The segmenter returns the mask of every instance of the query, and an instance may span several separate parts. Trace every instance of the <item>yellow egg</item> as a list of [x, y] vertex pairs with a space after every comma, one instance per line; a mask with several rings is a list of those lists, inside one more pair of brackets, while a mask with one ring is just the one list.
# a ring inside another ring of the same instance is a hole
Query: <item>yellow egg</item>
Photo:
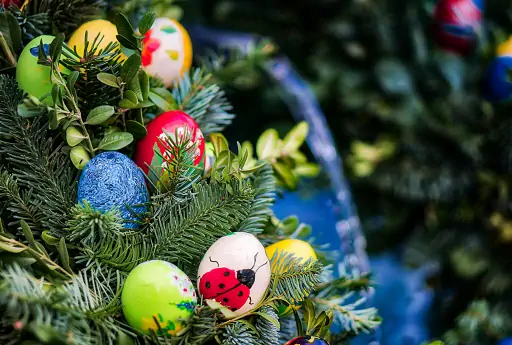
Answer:
[[[106, 20], [99, 19], [97, 20], [89, 21], [80, 26], [71, 36], [68, 42], [68, 46], [72, 49], [75, 48], [77, 52], [80, 56], [83, 56], [85, 43], [85, 35], [87, 31], [87, 39], [91, 45], [99, 33], [104, 37], [99, 45], [98, 44], [99, 49], [103, 49], [111, 42], [117, 42], [117, 27], [112, 23]], [[126, 59], [125, 55], [121, 53], [121, 59], [122, 61]]]
[[497, 49], [497, 56], [512, 56], [512, 35], [508, 40], [499, 45]]
[[[295, 239], [287, 239], [275, 243], [265, 248], [266, 253], [269, 259], [271, 259], [277, 251], [281, 252], [292, 253], [295, 257], [300, 258], [302, 263], [303, 263], [312, 258], [317, 259], [316, 253], [310, 244], [304, 241], [299, 240]], [[293, 309], [298, 310], [301, 305], [301, 301], [293, 301], [293, 306], [281, 306], [277, 309], [280, 316], [284, 316], [289, 315], [293, 312]]]

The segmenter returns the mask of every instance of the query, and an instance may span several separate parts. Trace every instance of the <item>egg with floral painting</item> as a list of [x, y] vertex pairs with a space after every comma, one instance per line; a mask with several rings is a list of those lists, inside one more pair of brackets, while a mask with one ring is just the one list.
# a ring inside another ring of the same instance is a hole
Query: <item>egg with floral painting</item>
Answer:
[[144, 70], [151, 76], [160, 78], [167, 87], [168, 87], [181, 76], [190, 69], [192, 62], [192, 46], [190, 38], [187, 32], [178, 21], [167, 18], [157, 18], [151, 28], [146, 34], [143, 40], [142, 59], [142, 65]]
[[263, 298], [269, 285], [271, 274], [269, 260], [261, 243], [253, 234], [238, 232], [219, 238], [206, 252], [199, 266], [198, 273], [198, 289], [200, 293], [211, 308], [220, 310], [226, 318], [234, 318], [254, 309]]
[[154, 332], [160, 335], [166, 334], [175, 335], [186, 326], [186, 322], [192, 315], [197, 304], [197, 297], [193, 284], [187, 275], [177, 267], [171, 263], [159, 260], [152, 260], [140, 264], [130, 272], [124, 284], [121, 297], [123, 313], [129, 325], [135, 329], [147, 334]]

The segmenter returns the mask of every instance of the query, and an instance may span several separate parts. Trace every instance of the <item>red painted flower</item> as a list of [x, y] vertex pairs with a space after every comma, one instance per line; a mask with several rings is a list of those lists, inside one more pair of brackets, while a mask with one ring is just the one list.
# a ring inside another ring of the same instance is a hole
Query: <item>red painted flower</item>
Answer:
[[153, 52], [155, 52], [160, 46], [160, 42], [159, 40], [155, 38], [151, 38], [151, 36], [152, 30], [150, 29], [146, 34], [144, 39], [142, 40], [143, 46], [141, 57], [142, 59], [142, 64], [143, 66], [147, 66], [151, 64]]

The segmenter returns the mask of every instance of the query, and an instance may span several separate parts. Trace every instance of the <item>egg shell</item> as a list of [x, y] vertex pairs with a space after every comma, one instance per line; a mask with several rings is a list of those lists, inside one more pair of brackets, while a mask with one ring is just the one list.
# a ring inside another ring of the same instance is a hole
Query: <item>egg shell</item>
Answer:
[[[153, 330], [158, 333], [165, 332], [170, 335], [174, 335], [184, 327], [187, 321], [192, 315], [197, 304], [197, 296], [193, 285], [188, 276], [176, 266], [169, 262], [158, 260], [152, 260], [140, 264], [130, 272], [124, 284], [121, 297], [123, 313], [130, 326], [142, 332], [149, 334]], [[157, 319], [162, 330], [158, 332], [158, 327], [153, 317]]]
[[496, 53], [497, 56], [512, 56], [512, 37], [509, 37], [509, 39], [498, 46]]
[[285, 345], [329, 345], [325, 340], [317, 337], [311, 336], [301, 336], [292, 339], [288, 341]]
[[143, 40], [142, 59], [142, 65], [144, 70], [151, 76], [160, 78], [167, 87], [171, 86], [173, 81], [177, 80], [182, 76], [184, 72], [188, 72], [192, 63], [192, 44], [187, 31], [175, 20], [167, 18], [157, 18], [152, 27], [146, 34]]
[[[118, 35], [117, 27], [112, 23], [106, 20], [99, 19], [87, 22], [81, 25], [71, 36], [68, 42], [68, 46], [72, 49], [75, 49], [80, 56], [84, 56], [85, 40], [86, 31], [89, 43], [91, 46], [99, 33], [101, 41], [98, 45], [99, 50], [106, 48], [109, 43], [113, 42], [118, 43], [116, 36]], [[121, 53], [121, 61], [126, 59], [125, 55]]]
[[[185, 132], [186, 128], [190, 133], [191, 144], [197, 143], [194, 159], [194, 165], [198, 166], [205, 163], [202, 160], [205, 150], [205, 142], [204, 137], [197, 123], [192, 118], [182, 111], [169, 111], [158, 116], [154, 119], [146, 126], [147, 132], [145, 137], [138, 141], [134, 161], [147, 175], [149, 170], [146, 163], [151, 165], [155, 155], [154, 148], [156, 143], [164, 157], [166, 153], [166, 147], [159, 142], [159, 138], [164, 141], [167, 137], [165, 132], [172, 136], [178, 131], [178, 135]], [[165, 165], [165, 161], [160, 163]]]
[[[51, 68], [48, 66], [44, 66], [37, 63], [39, 47], [41, 40], [48, 55], [50, 45], [55, 37], [48, 35], [44, 35], [35, 38], [26, 45], [19, 57], [16, 72], [16, 79], [21, 90], [35, 97], [40, 98], [46, 94], [50, 94], [52, 89], [51, 76]], [[54, 104], [51, 96], [45, 98], [44, 102], [49, 105]]]
[[[295, 257], [300, 258], [302, 263], [312, 258], [317, 259], [316, 253], [310, 244], [304, 241], [296, 239], [286, 239], [267, 246], [265, 249], [268, 258], [272, 259], [277, 251], [281, 252], [290, 253], [294, 255]], [[278, 314], [281, 316], [285, 316], [290, 315], [293, 311], [293, 309], [298, 310], [302, 304], [301, 301], [293, 301], [293, 306], [289, 305], [278, 305]]]
[[484, 89], [484, 95], [486, 99], [492, 102], [509, 102], [512, 98], [512, 84], [509, 77], [509, 72], [512, 67], [512, 56], [498, 56], [490, 64], [485, 74]]
[[[85, 167], [81, 174], [78, 186], [78, 202], [82, 204], [85, 199], [93, 207], [102, 211], [107, 211], [113, 208], [118, 208], [123, 219], [129, 221], [134, 221], [138, 217], [131, 212], [127, 205], [137, 214], [141, 214], [145, 212], [147, 208], [144, 204], [149, 201], [148, 193], [144, 175], [131, 159], [125, 155], [118, 152], [113, 151], [111, 152], [103, 152], [92, 159]], [[126, 228], [135, 228], [139, 225], [134, 222], [128, 222], [124, 224]]]
[[477, 34], [482, 21], [482, 10], [483, 4], [481, 0], [440, 0], [437, 4], [434, 12], [433, 37], [437, 44], [445, 50], [460, 54], [465, 55], [471, 52], [475, 46]]
[[[220, 309], [226, 318], [232, 318], [243, 314], [255, 308], [263, 298], [269, 285], [271, 276], [270, 265], [263, 246], [253, 234], [238, 232], [218, 239], [206, 252], [199, 266], [198, 273], [198, 286], [199, 292], [211, 308]], [[254, 273], [254, 282], [250, 287], [240, 281], [250, 272]]]

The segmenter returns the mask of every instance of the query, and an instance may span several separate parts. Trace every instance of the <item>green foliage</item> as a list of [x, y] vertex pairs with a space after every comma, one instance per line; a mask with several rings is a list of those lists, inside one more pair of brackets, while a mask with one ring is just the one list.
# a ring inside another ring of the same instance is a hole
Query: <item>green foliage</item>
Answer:
[[279, 337], [280, 326], [279, 319], [277, 312], [273, 307], [269, 306], [265, 306], [259, 309], [259, 313], [266, 315], [264, 316], [259, 316], [255, 324], [255, 327], [259, 334], [260, 339], [260, 343], [265, 344], [272, 345], [276, 345], [280, 344]]
[[251, 326], [247, 325], [247, 323], [241, 321], [237, 321], [237, 322], [230, 324], [224, 328], [223, 337], [218, 343], [229, 345], [258, 345], [260, 344], [258, 336]]

